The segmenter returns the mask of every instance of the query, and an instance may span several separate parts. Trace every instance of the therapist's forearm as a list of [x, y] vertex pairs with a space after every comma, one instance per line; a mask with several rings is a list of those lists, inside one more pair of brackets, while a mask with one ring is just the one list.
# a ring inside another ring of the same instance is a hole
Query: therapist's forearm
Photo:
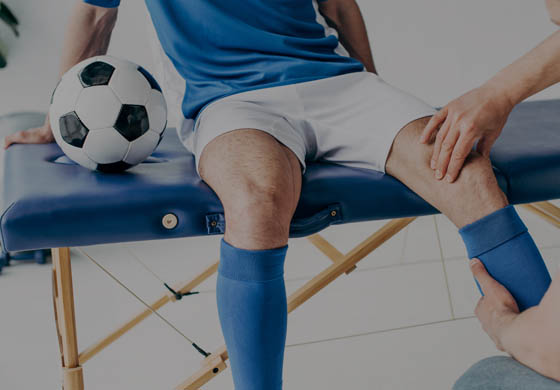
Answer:
[[517, 360], [545, 376], [560, 381], [560, 273], [558, 273], [552, 283], [540, 304], [521, 313], [509, 325], [500, 338], [500, 342], [505, 350]]
[[512, 106], [556, 83], [560, 82], [560, 29], [535, 48], [512, 64], [502, 70], [484, 85], [492, 88], [499, 94], [505, 98], [507, 98]]
[[112, 31], [116, 23], [117, 15], [117, 8], [104, 8], [93, 6], [80, 2], [75, 5], [71, 15], [65, 36], [64, 45], [60, 66], [60, 77], [69, 69], [76, 64], [85, 59], [93, 56], [106, 54], [109, 44]]

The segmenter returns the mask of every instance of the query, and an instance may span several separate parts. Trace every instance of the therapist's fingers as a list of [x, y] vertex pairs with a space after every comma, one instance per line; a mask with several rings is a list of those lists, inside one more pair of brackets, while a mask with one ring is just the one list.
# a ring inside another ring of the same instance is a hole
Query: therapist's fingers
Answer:
[[455, 145], [452, 153], [450, 159], [446, 174], [445, 179], [448, 183], [452, 183], [456, 180], [460, 173], [460, 172], [464, 165], [466, 159], [469, 155], [475, 142], [476, 141], [469, 136], [462, 134], [461, 135]]
[[459, 131], [454, 128], [451, 128], [448, 133], [441, 145], [440, 151], [437, 163], [436, 170], [436, 177], [438, 180], [444, 177], [447, 171], [450, 160], [458, 139], [459, 139], [460, 135]]
[[428, 123], [422, 133], [420, 138], [420, 142], [425, 144], [429, 141], [433, 134], [438, 128], [445, 120], [447, 116], [448, 111], [447, 107], [444, 107], [433, 116]]
[[[440, 128], [436, 136], [430, 164], [430, 167], [435, 170], [437, 168], [437, 164], [439, 157], [441, 147], [450, 129], [451, 125], [449, 118], [448, 117]], [[437, 171], [436, 176], [437, 178]]]

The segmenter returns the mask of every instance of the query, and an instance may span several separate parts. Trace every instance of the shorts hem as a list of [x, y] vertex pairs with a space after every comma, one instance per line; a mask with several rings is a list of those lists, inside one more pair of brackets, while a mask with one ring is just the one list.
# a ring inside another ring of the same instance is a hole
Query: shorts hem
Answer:
[[297, 157], [301, 165], [302, 175], [306, 172], [305, 152], [304, 147], [291, 137], [281, 128], [276, 127], [277, 123], [281, 122], [285, 118], [278, 118], [278, 120], [267, 126], [253, 122], [242, 122], [227, 126], [223, 126], [218, 129], [215, 127], [211, 129], [198, 128], [196, 132], [202, 139], [197, 137], [194, 141], [193, 153], [195, 157], [195, 168], [200, 177], [199, 166], [199, 161], [204, 148], [213, 140], [219, 136], [234, 131], [244, 129], [253, 129], [264, 132], [272, 136], [279, 142], [291, 150]]
[[437, 112], [434, 108], [430, 110], [422, 111], [409, 115], [398, 121], [395, 125], [390, 128], [394, 129], [391, 137], [387, 137], [387, 141], [383, 148], [383, 154], [379, 156], [379, 158], [377, 161], [377, 165], [381, 168], [379, 172], [386, 173], [386, 164], [395, 139], [401, 130], [410, 124], [420, 119], [432, 116]]

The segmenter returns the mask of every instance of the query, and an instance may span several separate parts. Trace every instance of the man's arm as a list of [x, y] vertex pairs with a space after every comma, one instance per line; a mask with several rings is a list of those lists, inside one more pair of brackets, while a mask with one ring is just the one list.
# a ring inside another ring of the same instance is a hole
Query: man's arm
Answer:
[[319, 9], [329, 25], [337, 30], [339, 35], [339, 40], [351, 56], [364, 64], [366, 70], [373, 73], [377, 73], [371, 51], [370, 43], [368, 37], [366, 27], [358, 5], [355, 0], [326, 0], [319, 2]]
[[471, 269], [484, 294], [477, 306], [475, 312], [484, 329], [496, 344], [499, 349], [508, 353], [520, 362], [547, 377], [560, 381], [560, 273], [559, 271], [539, 305], [526, 310], [520, 314], [514, 299], [505, 288], [490, 276], [480, 261], [474, 259], [471, 263]]
[[[69, 69], [76, 64], [85, 59], [93, 56], [106, 54], [109, 45], [111, 34], [116, 22], [117, 16], [117, 8], [103, 8], [87, 4], [80, 1], [76, 3], [71, 15], [70, 20], [65, 37], [64, 48], [62, 54], [59, 75], [61, 77]], [[25, 131], [20, 131], [5, 138], [4, 143], [4, 147], [6, 148], [15, 143], [43, 143], [54, 142], [48, 116], [43, 126]]]
[[[420, 139], [423, 144], [429, 142], [437, 130], [431, 165], [437, 179], [445, 178], [450, 182], [455, 181], [473, 145], [477, 142], [477, 151], [488, 157], [492, 146], [500, 134], [513, 107], [528, 97], [560, 81], [560, 30], [552, 35], [531, 51], [501, 71], [483, 85], [450, 102], [428, 123]], [[560, 23], [560, 0], [547, 0], [551, 20], [558, 24]]]

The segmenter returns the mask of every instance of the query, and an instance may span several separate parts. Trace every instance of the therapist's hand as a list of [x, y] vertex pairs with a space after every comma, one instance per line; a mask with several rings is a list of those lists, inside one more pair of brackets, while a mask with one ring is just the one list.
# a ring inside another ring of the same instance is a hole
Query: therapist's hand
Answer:
[[27, 130], [23, 131], [19, 131], [4, 138], [4, 149], [6, 149], [12, 144], [18, 143], [25, 144], [32, 144], [47, 143], [54, 142], [54, 138], [50, 124], [48, 114], [47, 116], [44, 125], [40, 127]]
[[456, 180], [468, 155], [477, 141], [477, 151], [485, 157], [489, 157], [491, 148], [501, 132], [511, 111], [513, 106], [503, 93], [497, 89], [487, 85], [483, 85], [450, 102], [435, 115], [431, 119], [425, 128], [420, 139], [420, 143], [428, 143], [436, 131], [437, 133], [430, 165], [435, 171], [435, 177], [439, 180], [444, 178], [450, 183]]
[[519, 310], [515, 300], [505, 287], [491, 277], [480, 260], [472, 259], [470, 265], [473, 275], [478, 282], [482, 290], [484, 295], [479, 301], [476, 307], [475, 312], [484, 330], [490, 337], [501, 351], [506, 351], [502, 342], [504, 333], [519, 314]]

